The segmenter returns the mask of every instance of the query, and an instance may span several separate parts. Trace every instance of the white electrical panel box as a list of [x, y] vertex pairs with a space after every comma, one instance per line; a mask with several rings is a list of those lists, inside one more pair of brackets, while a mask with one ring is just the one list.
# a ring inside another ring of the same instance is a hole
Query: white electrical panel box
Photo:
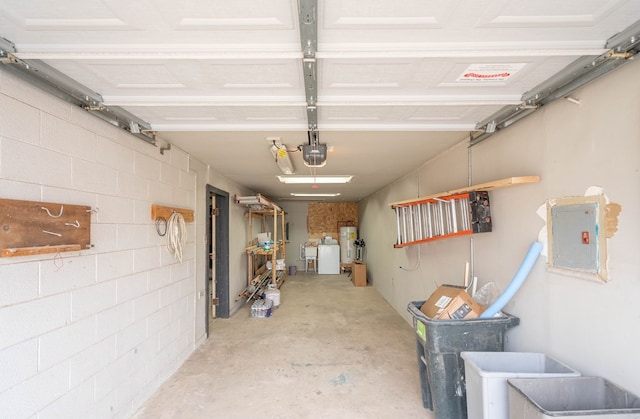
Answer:
[[605, 225], [606, 203], [603, 196], [595, 196], [575, 197], [549, 200], [547, 204], [548, 238], [548, 264], [550, 269], [574, 276], [587, 278], [605, 282], [607, 278], [606, 263], [606, 248]]

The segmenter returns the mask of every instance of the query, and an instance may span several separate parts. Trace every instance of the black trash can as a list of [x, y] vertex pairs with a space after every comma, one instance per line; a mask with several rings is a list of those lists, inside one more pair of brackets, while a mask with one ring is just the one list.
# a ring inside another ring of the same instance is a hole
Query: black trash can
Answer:
[[413, 324], [417, 339], [417, 354], [424, 407], [433, 411], [436, 419], [467, 419], [466, 400], [466, 392], [464, 376], [464, 360], [459, 356], [462, 351], [472, 351], [495, 352], [504, 350], [504, 337], [506, 330], [519, 324], [519, 318], [505, 313], [501, 316], [488, 319], [450, 320], [429, 319], [419, 310], [425, 301], [410, 302], [407, 309], [413, 315]]

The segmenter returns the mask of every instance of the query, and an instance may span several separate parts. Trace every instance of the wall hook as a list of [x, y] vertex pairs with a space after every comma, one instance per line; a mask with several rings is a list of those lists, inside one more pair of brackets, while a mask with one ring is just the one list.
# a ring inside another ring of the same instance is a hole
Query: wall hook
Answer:
[[64, 207], [65, 206], [61, 205], [60, 211], [58, 215], [53, 215], [47, 207], [42, 206], [41, 209], [46, 211], [49, 216], [53, 218], [58, 218], [62, 216], [63, 214]]
[[580, 105], [580, 100], [567, 96], [569, 97], [565, 97], [566, 100], [577, 105]]
[[160, 147], [160, 154], [163, 155], [164, 155], [165, 150], [166, 151], [171, 150], [171, 144], [169, 143], [165, 146], [167, 147]]

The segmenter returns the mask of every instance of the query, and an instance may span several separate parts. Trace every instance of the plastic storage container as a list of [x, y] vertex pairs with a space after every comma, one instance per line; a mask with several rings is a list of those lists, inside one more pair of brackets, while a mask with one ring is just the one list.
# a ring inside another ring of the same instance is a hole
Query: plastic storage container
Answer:
[[464, 378], [464, 363], [460, 356], [462, 351], [503, 351], [505, 331], [519, 324], [519, 318], [508, 314], [488, 319], [452, 320], [435, 320], [427, 317], [419, 310], [424, 301], [410, 302], [407, 309], [413, 315], [413, 324], [417, 337], [417, 353], [422, 392], [423, 406], [434, 411], [435, 419], [465, 419], [467, 415], [466, 394]]
[[271, 300], [272, 302], [273, 307], [279, 307], [281, 298], [281, 293], [280, 291], [275, 284], [269, 284], [267, 289], [264, 294], [265, 300]]
[[581, 376], [579, 372], [560, 362], [542, 353], [506, 352], [462, 352], [461, 357], [464, 361], [465, 368], [466, 398], [468, 415], [468, 419], [509, 419], [509, 388], [507, 378], [531, 378]]
[[261, 299], [254, 301], [251, 307], [251, 318], [266, 318], [271, 316], [272, 312], [273, 305], [273, 301], [269, 300], [264, 300]]
[[600, 377], [568, 377], [566, 378], [544, 378], [532, 379], [518, 378], [508, 379], [509, 393], [509, 411], [512, 419], [532, 419], [565, 417], [573, 419], [615, 418], [620, 419], [640, 418], [640, 398], [628, 392]]

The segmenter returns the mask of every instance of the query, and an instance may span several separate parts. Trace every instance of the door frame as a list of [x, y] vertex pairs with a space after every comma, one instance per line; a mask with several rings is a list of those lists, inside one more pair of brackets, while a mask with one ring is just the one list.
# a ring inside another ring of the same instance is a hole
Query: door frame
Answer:
[[[207, 184], [206, 201], [206, 209], [207, 219], [206, 230], [208, 247], [207, 251], [207, 255], [211, 254], [213, 241], [212, 232], [212, 223], [215, 219], [215, 228], [216, 232], [215, 243], [215, 256], [216, 294], [213, 298], [218, 298], [219, 303], [216, 309], [216, 318], [229, 318], [230, 314], [229, 289], [229, 193]], [[211, 256], [206, 257], [206, 270], [207, 274], [206, 287], [207, 302], [206, 307], [206, 327], [207, 337], [209, 334], [209, 327], [211, 306], [212, 302], [209, 298], [210, 290], [210, 284], [212, 273], [209, 267]], [[218, 211], [218, 215], [213, 216], [213, 210], [212, 199], [215, 198], [215, 207]]]

